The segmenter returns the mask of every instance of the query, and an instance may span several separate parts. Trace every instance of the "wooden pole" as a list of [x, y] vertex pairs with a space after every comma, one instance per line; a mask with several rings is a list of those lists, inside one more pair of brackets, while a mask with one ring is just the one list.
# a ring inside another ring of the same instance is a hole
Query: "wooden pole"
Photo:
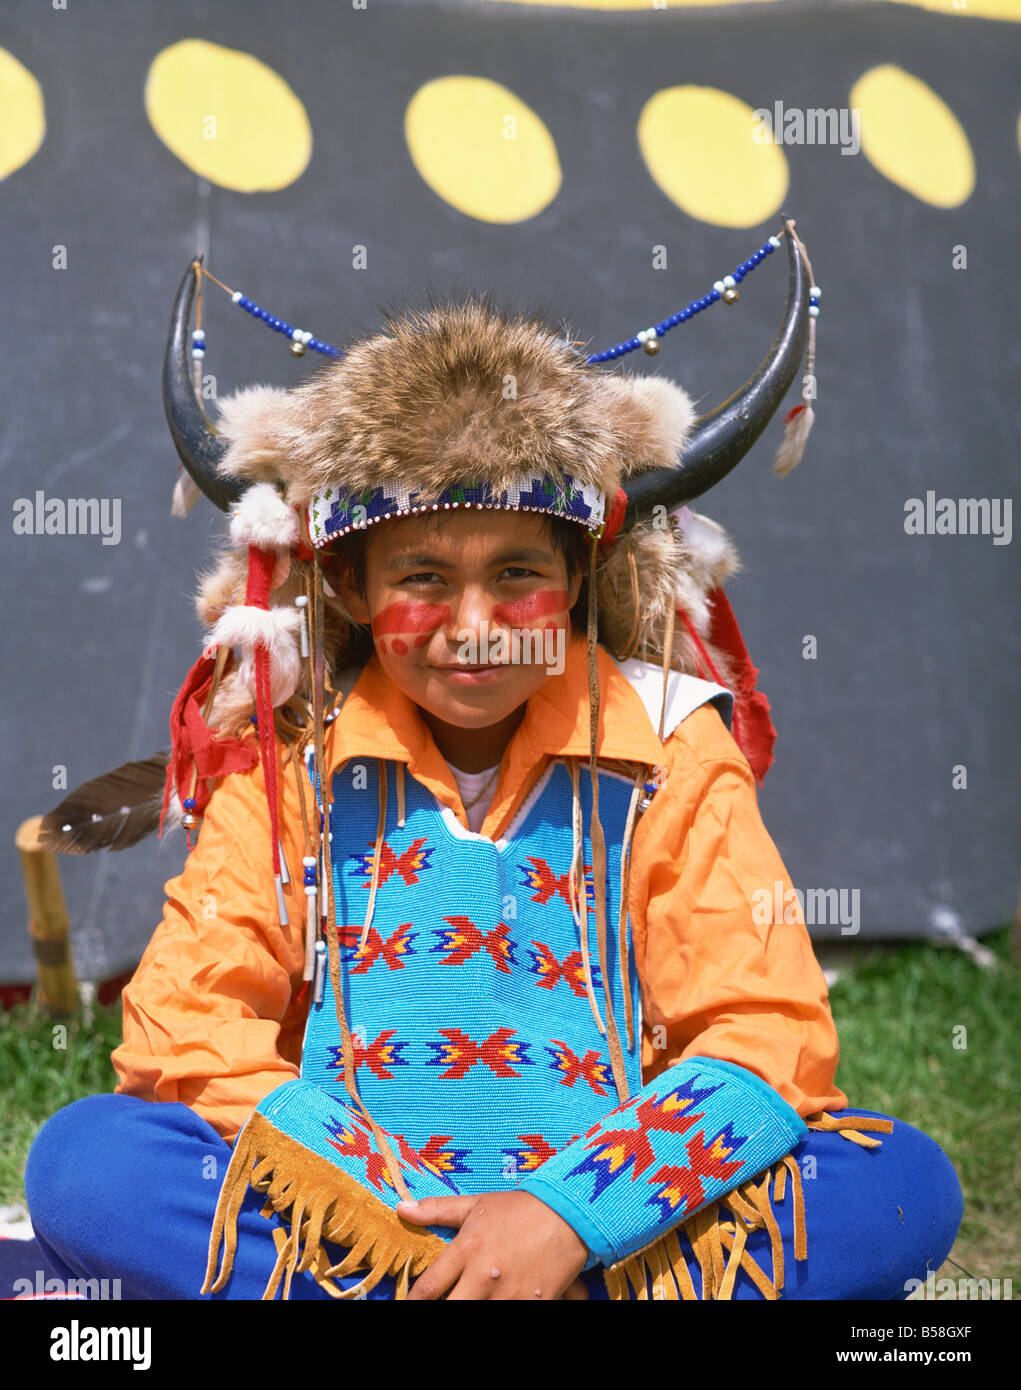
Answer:
[[36, 961], [37, 974], [40, 985], [40, 1004], [52, 1014], [71, 1014], [77, 1009], [79, 997], [69, 935], [69, 921], [55, 854], [38, 846], [38, 830], [42, 817], [34, 816], [21, 823], [16, 834], [16, 844], [20, 855], [29, 916], [28, 928]]

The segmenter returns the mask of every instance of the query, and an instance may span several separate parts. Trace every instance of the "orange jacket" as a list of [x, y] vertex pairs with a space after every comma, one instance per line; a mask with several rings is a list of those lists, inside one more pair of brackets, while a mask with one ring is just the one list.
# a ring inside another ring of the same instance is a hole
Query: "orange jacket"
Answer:
[[[667, 777], [633, 834], [629, 908], [643, 1001], [643, 1080], [690, 1056], [709, 1056], [743, 1065], [772, 1086], [802, 1115], [846, 1108], [846, 1096], [833, 1085], [839, 1046], [824, 979], [799, 910], [796, 921], [756, 926], [753, 896], [782, 882], [781, 902], [792, 884], [759, 815], [755, 782], [747, 762], [713, 705], [702, 705], [661, 743], [639, 695], [603, 648], [598, 648], [601, 701], [597, 748], [600, 757], [640, 761], [665, 768]], [[304, 846], [295, 770], [289, 762], [278, 774], [281, 843], [292, 881], [285, 891], [290, 926], [281, 927], [271, 869], [269, 822], [261, 767], [225, 778], [214, 793], [182, 873], [167, 882], [164, 917], [123, 995], [124, 1041], [112, 1054], [120, 1093], [188, 1104], [231, 1142], [261, 1099], [282, 1082], [298, 1076], [309, 991], [298, 1001], [303, 982], [305, 901], [300, 869]], [[456, 783], [415, 705], [370, 658], [324, 738], [326, 772], [358, 756], [397, 759], [469, 828]], [[564, 670], [533, 695], [506, 751], [481, 833], [497, 840], [553, 756], [589, 756], [589, 712], [585, 638], [577, 634], [568, 645]]]

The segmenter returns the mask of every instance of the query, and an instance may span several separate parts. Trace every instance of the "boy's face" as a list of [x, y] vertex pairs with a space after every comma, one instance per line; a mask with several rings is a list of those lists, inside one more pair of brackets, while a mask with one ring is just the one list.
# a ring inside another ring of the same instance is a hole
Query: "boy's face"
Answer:
[[582, 574], [568, 578], [566, 561], [537, 515], [505, 510], [455, 510], [436, 518], [406, 517], [372, 526], [367, 544], [364, 598], [355, 589], [349, 572], [340, 583], [340, 592], [354, 619], [371, 625], [377, 657], [387, 674], [412, 700], [444, 722], [468, 729], [483, 729], [507, 717], [543, 685], [562, 660], [571, 632], [569, 612], [581, 592]]

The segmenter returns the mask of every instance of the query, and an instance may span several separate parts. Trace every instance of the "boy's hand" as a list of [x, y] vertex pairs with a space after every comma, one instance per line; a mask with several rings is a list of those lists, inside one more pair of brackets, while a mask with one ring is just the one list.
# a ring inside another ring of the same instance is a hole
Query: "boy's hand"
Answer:
[[561, 1217], [531, 1194], [512, 1190], [456, 1197], [425, 1198], [415, 1203], [398, 1202], [397, 1215], [414, 1224], [456, 1227], [460, 1232], [410, 1288], [410, 1300], [437, 1300], [445, 1294], [448, 1300], [584, 1300], [589, 1294], [578, 1276], [589, 1258], [585, 1243]]

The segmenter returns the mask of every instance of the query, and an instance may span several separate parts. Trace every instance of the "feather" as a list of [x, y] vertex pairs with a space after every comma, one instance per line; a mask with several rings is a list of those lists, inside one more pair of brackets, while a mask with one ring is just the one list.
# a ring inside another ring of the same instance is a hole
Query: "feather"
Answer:
[[38, 847], [57, 853], [88, 854], [102, 849], [119, 850], [135, 844], [157, 829], [159, 825], [169, 752], [162, 751], [145, 760], [129, 762], [76, 788], [53, 810], [43, 816], [38, 833]]

